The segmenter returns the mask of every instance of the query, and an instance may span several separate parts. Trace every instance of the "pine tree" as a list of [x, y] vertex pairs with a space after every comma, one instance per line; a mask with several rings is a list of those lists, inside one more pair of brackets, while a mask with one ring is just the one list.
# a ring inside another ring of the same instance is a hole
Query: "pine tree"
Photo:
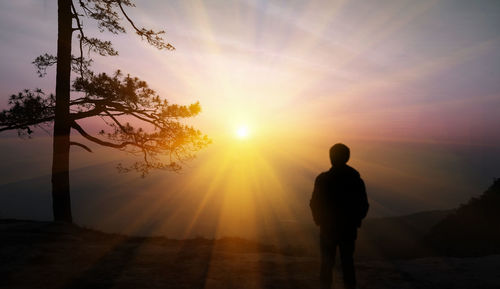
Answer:
[[[118, 54], [111, 42], [88, 36], [83, 26], [82, 19], [90, 19], [96, 22], [100, 32], [108, 31], [114, 34], [125, 33], [125, 27], [122, 22], [128, 23], [135, 33], [151, 45], [161, 50], [175, 50], [173, 46], [164, 39], [164, 31], [155, 31], [137, 26], [125, 10], [136, 5], [130, 0], [58, 0], [58, 25], [57, 56], [46, 53], [36, 58], [34, 62], [39, 76], [44, 76], [48, 67], [56, 65], [56, 86], [55, 95], [48, 95], [40, 90], [25, 90], [9, 98], [9, 109], [0, 112], [0, 131], [17, 130], [19, 135], [32, 135], [34, 127], [41, 127], [53, 124], [52, 198], [54, 220], [69, 223], [73, 221], [71, 210], [69, 172], [70, 145], [74, 145], [91, 152], [90, 148], [85, 144], [71, 140], [71, 128], [87, 140], [96, 144], [142, 155], [142, 160], [129, 166], [119, 166], [120, 171], [136, 170], [144, 176], [152, 169], [180, 170], [182, 161], [192, 158], [195, 152], [207, 145], [211, 141], [198, 130], [179, 121], [182, 119], [196, 116], [201, 110], [199, 102], [186, 106], [171, 104], [159, 96], [146, 82], [118, 71], [112, 75], [102, 73], [96, 74], [91, 69], [92, 59], [84, 56], [84, 50], [89, 55], [96, 53], [102, 56], [114, 56]], [[97, 136], [89, 133], [82, 127], [81, 120], [94, 117], [102, 118], [106, 127]], [[78, 34], [78, 56], [72, 55], [72, 37], [75, 30]], [[134, 124], [125, 121], [124, 117], [135, 119]], [[167, 161], [163, 160], [160, 156], [168, 156]], [[72, 82], [71, 73], [76, 74]]]

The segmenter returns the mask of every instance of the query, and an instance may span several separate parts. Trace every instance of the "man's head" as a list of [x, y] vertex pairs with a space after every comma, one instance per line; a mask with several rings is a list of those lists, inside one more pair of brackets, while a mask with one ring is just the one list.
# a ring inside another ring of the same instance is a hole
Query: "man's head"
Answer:
[[330, 154], [330, 158], [332, 165], [337, 166], [343, 165], [346, 164], [349, 159], [350, 155], [350, 151], [348, 147], [345, 145], [341, 143], [337, 143], [331, 147], [329, 152]]

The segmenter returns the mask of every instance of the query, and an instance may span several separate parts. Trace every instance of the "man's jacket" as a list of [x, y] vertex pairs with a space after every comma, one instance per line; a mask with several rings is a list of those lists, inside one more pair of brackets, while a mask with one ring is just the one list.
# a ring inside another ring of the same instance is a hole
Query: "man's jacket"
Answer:
[[314, 222], [321, 227], [322, 232], [327, 231], [341, 237], [355, 237], [357, 228], [361, 226], [362, 219], [366, 216], [369, 207], [364, 183], [359, 174], [355, 169], [347, 165], [337, 167], [332, 167], [329, 171], [321, 173], [316, 179], [310, 203], [310, 207], [312, 211]]

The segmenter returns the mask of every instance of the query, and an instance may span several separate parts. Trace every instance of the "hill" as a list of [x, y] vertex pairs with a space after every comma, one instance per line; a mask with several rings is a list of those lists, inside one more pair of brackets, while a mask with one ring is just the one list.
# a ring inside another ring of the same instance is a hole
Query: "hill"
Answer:
[[413, 258], [431, 255], [426, 244], [422, 241], [431, 228], [455, 210], [438, 210], [436, 211], [426, 211], [402, 216], [366, 219], [359, 231], [359, 235], [357, 245], [357, 255], [362, 258], [376, 258], [380, 259], [393, 258]]
[[[45, 222], [10, 220], [0, 220], [0, 288], [63, 288], [67, 289], [82, 288], [208, 288], [318, 288], [319, 260], [316, 256], [285, 254], [275, 247], [237, 238], [176, 240], [159, 237], [134, 237], [104, 233], [75, 226]], [[491, 289], [500, 287], [500, 277], [496, 273], [500, 263], [500, 255], [480, 258], [427, 258], [411, 260], [375, 261], [359, 261], [357, 271], [360, 287], [368, 289], [441, 288], [478, 288]], [[341, 278], [336, 274], [335, 283], [341, 285]]]
[[492, 185], [481, 196], [470, 199], [467, 203], [462, 205], [452, 213], [431, 228], [425, 238], [426, 243], [438, 254], [452, 256], [480, 256], [500, 253], [500, 179], [496, 179]]

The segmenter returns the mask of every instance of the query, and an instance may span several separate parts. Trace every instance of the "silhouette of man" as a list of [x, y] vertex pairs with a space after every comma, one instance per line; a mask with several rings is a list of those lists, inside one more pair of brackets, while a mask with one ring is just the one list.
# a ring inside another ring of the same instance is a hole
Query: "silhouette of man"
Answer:
[[330, 158], [332, 165], [331, 170], [321, 173], [316, 179], [310, 205], [314, 221], [320, 228], [320, 239], [321, 261], [320, 279], [322, 288], [331, 288], [336, 250], [339, 247], [345, 289], [352, 289], [356, 287], [356, 282], [353, 256], [357, 234], [357, 230], [361, 225], [362, 220], [366, 215], [369, 207], [364, 183], [357, 171], [346, 164], [350, 156], [350, 149], [345, 145], [337, 142], [330, 150]]

